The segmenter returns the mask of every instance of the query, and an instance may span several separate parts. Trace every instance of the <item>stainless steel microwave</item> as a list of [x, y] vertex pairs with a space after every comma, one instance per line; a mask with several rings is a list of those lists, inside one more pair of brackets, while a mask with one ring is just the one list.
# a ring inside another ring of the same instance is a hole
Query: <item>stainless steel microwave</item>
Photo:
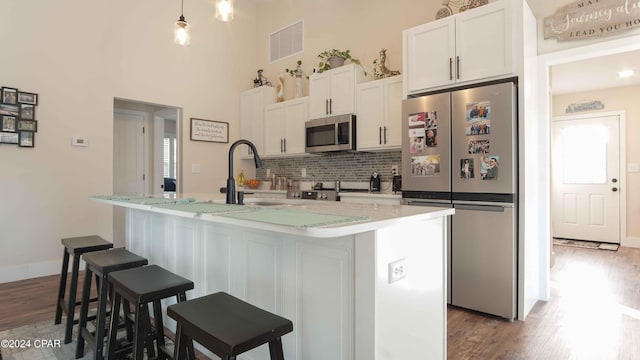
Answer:
[[347, 151], [356, 149], [356, 116], [351, 114], [340, 115], [310, 120], [305, 123], [306, 153], [314, 153], [338, 151]]

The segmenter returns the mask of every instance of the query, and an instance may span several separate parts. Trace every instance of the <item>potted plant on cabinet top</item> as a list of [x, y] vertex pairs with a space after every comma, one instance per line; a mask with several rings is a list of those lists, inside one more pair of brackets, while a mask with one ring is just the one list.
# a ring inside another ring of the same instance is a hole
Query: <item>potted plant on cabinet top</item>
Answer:
[[333, 49], [328, 51], [326, 50], [321, 52], [318, 56], [321, 60], [318, 66], [318, 73], [335, 68], [342, 66], [346, 60], [356, 64], [361, 65], [359, 60], [351, 57], [350, 50], [340, 51], [342, 50]]
[[301, 69], [302, 61], [298, 60], [296, 64], [297, 64], [296, 68], [294, 69], [290, 69], [286, 68], [285, 71], [293, 77], [295, 77], [296, 83], [296, 98], [298, 98], [302, 96], [302, 90], [301, 79], [304, 74], [308, 80], [309, 76]]

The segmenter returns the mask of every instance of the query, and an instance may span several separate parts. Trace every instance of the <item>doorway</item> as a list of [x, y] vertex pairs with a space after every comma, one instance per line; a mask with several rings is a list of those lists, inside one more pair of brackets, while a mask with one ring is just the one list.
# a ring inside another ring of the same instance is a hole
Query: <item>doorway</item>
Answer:
[[[113, 168], [113, 193], [143, 196], [161, 196], [170, 197], [175, 196], [181, 191], [180, 180], [181, 169], [180, 164], [180, 145], [181, 109], [173, 106], [161, 105], [121, 99], [114, 99]], [[114, 242], [123, 245], [125, 240], [125, 211], [114, 206], [113, 219]]]
[[620, 193], [620, 152], [624, 147], [624, 138], [619, 131], [624, 120], [624, 114], [593, 113], [588, 115], [554, 117], [551, 127], [551, 196], [552, 234], [553, 238], [620, 244], [621, 222]]

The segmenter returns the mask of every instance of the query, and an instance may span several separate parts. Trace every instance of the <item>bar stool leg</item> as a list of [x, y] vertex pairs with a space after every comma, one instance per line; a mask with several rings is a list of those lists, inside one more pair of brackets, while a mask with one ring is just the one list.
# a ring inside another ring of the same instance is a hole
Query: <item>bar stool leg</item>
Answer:
[[[81, 358], [84, 354], [84, 349], [85, 341], [83, 333], [84, 329], [86, 328], [89, 302], [82, 301], [81, 306], [79, 324], [78, 341], [76, 349], [76, 358]], [[82, 299], [86, 299], [89, 298], [90, 294], [91, 283], [93, 274], [88, 265], [86, 266], [84, 283], [82, 295]]]
[[112, 294], [111, 310], [110, 312], [111, 316], [108, 336], [107, 349], [108, 359], [115, 359], [116, 346], [110, 346], [116, 344], [116, 340], [117, 336], [119, 320], [119, 313], [121, 302], [121, 296], [113, 289]]
[[135, 325], [133, 345], [133, 359], [142, 359], [145, 343], [144, 339], [146, 338], [146, 327], [145, 325], [149, 322], [148, 311], [146, 304], [141, 303], [137, 305], [135, 320]]
[[56, 312], [54, 324], [60, 324], [61, 322], [63, 303], [64, 305], [64, 298], [66, 290], [66, 285], [68, 269], [69, 258], [69, 254], [64, 247], [63, 252], [63, 258], [59, 288], [57, 300]]
[[106, 314], [106, 304], [108, 283], [107, 282], [107, 275], [103, 274], [100, 278], [99, 290], [99, 299], [103, 299], [106, 301], [98, 301], [98, 308], [96, 316], [96, 321], [95, 340], [96, 346], [94, 360], [103, 360], [103, 349], [105, 332]]
[[159, 300], [154, 300], [153, 302], [154, 316], [154, 320], [156, 332], [156, 351], [158, 355], [158, 359], [161, 360], [167, 359], [166, 358], [165, 354], [162, 349], [165, 345], [164, 332], [164, 327], [163, 323], [161, 301]]
[[74, 256], [73, 263], [73, 267], [72, 271], [71, 282], [67, 307], [67, 315], [65, 329], [65, 334], [64, 343], [66, 344], [71, 342], [72, 338], [72, 333], [75, 315], [76, 296], [78, 281], [79, 264], [80, 260], [80, 256]]
[[269, 342], [269, 347], [271, 360], [284, 360], [284, 358], [282, 344], [281, 338], [278, 338], [274, 340]]

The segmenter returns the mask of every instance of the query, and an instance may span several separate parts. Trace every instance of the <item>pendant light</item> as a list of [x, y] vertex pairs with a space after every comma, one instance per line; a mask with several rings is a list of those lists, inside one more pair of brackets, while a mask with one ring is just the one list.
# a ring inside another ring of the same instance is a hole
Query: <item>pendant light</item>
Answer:
[[175, 23], [174, 40], [175, 43], [182, 46], [190, 45], [189, 25], [183, 16], [183, 12], [184, 0], [182, 0], [181, 14], [179, 18]]
[[216, 19], [220, 20], [225, 22], [233, 20], [234, 13], [233, 4], [233, 0], [217, 0], [216, 7], [215, 6], [216, 11], [215, 15]]

